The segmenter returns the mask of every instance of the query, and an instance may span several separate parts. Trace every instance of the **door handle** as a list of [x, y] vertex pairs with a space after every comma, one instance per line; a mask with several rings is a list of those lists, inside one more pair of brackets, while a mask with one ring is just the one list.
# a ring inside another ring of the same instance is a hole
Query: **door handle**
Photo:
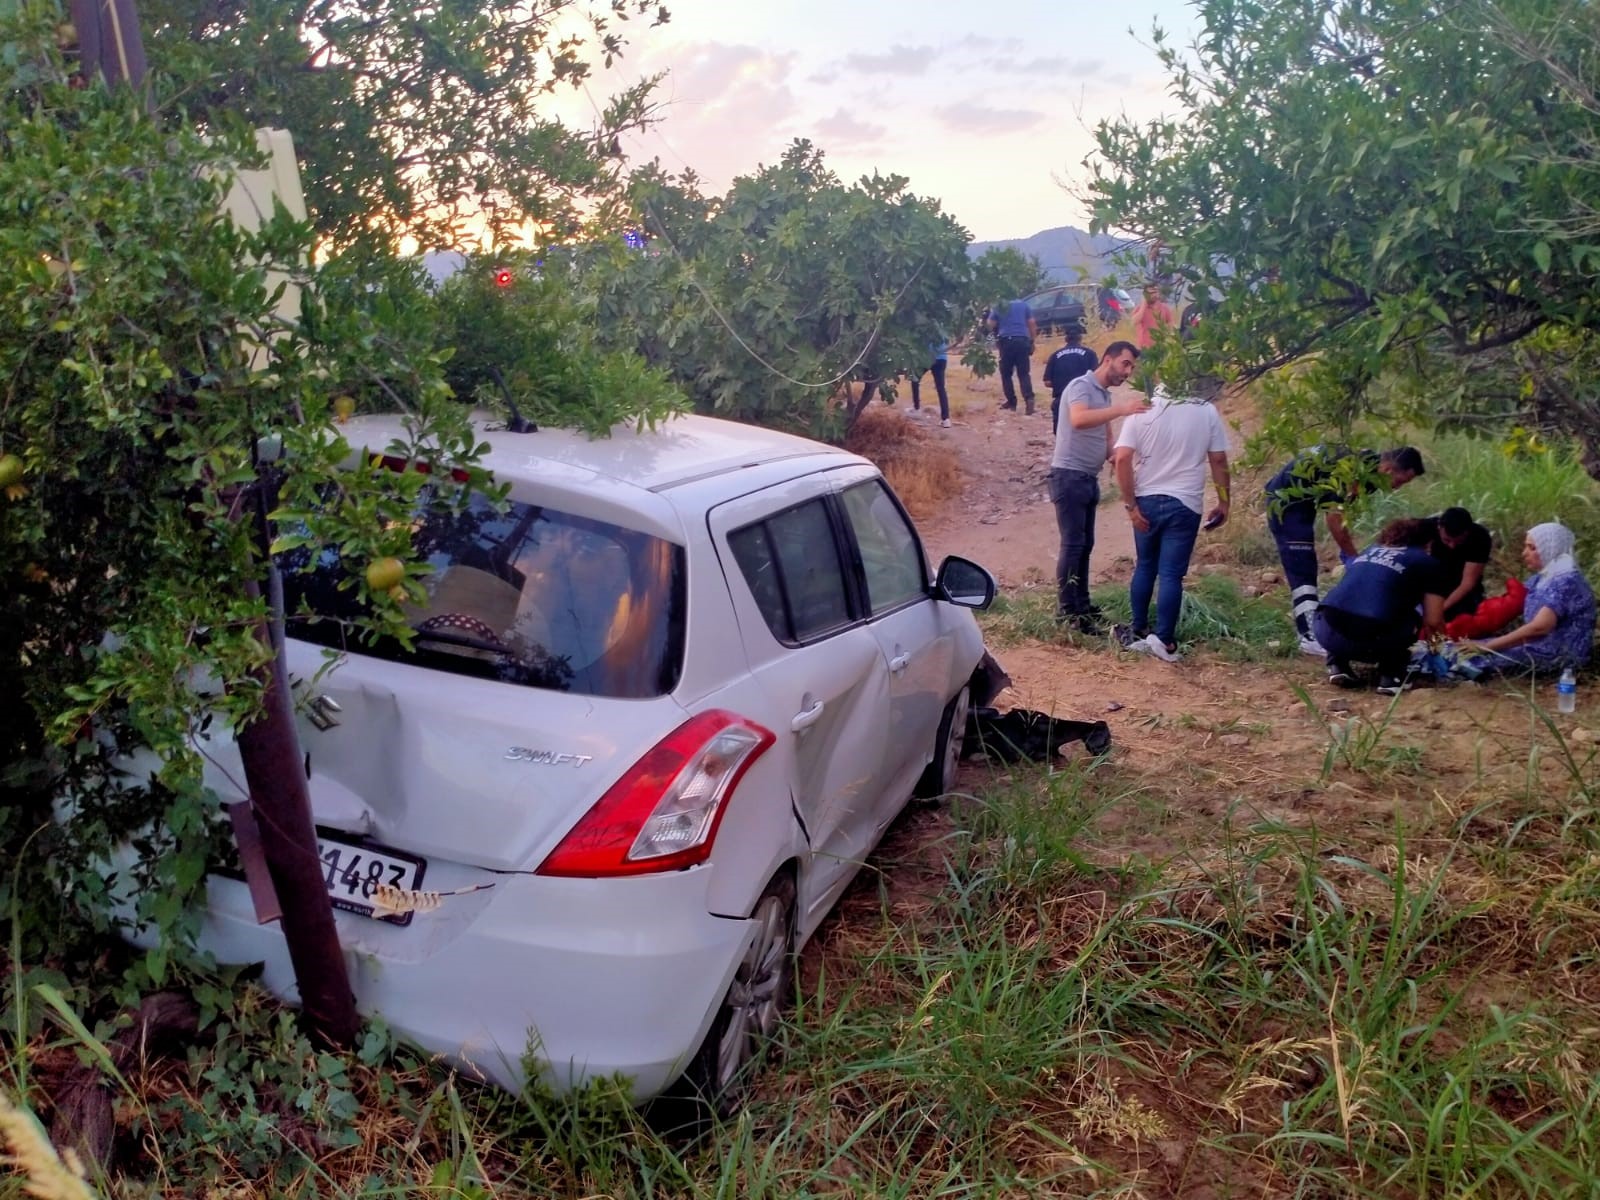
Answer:
[[898, 673], [904, 670], [909, 665], [910, 655], [907, 653], [900, 653], [889, 660], [889, 668], [892, 673]]
[[813, 702], [812, 706], [795, 715], [791, 722], [791, 731], [798, 733], [804, 731], [820, 719], [824, 711], [825, 703], [820, 699]]

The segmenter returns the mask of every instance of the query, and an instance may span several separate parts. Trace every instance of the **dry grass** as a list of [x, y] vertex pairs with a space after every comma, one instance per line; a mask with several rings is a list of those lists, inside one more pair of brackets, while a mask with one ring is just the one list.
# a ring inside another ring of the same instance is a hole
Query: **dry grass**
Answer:
[[898, 409], [875, 404], [863, 412], [845, 441], [845, 448], [874, 462], [915, 519], [927, 518], [961, 490], [962, 475], [957, 455], [948, 443], [939, 440], [939, 428], [922, 429]]
[[0, 1093], [0, 1133], [4, 1138], [8, 1152], [1, 1160], [26, 1180], [22, 1187], [25, 1194], [47, 1200], [93, 1200], [94, 1195], [85, 1180], [82, 1167], [71, 1150], [60, 1156], [31, 1113], [16, 1107], [4, 1093]]

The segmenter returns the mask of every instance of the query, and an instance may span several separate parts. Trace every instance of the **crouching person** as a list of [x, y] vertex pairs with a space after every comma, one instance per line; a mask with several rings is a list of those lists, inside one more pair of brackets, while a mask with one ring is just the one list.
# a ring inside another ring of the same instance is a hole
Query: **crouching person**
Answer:
[[1357, 686], [1353, 663], [1376, 664], [1379, 677], [1377, 691], [1394, 696], [1411, 686], [1408, 675], [1412, 649], [1419, 632], [1418, 607], [1423, 628], [1437, 629], [1442, 625], [1444, 594], [1449, 590], [1444, 568], [1426, 551], [1436, 529], [1432, 520], [1402, 519], [1389, 522], [1372, 545], [1352, 559], [1338, 583], [1324, 597], [1314, 616], [1315, 637], [1325, 650], [1329, 681], [1339, 687]]

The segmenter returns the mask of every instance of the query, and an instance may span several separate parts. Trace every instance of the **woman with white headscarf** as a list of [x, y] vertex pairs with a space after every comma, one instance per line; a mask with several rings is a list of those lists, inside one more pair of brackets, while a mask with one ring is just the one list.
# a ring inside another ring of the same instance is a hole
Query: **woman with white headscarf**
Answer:
[[1492, 671], [1513, 672], [1521, 670], [1553, 671], [1584, 666], [1590, 657], [1596, 623], [1596, 597], [1579, 569], [1574, 556], [1575, 538], [1569, 528], [1551, 521], [1528, 530], [1522, 554], [1524, 564], [1537, 573], [1528, 580], [1522, 625], [1478, 644], [1494, 653]]

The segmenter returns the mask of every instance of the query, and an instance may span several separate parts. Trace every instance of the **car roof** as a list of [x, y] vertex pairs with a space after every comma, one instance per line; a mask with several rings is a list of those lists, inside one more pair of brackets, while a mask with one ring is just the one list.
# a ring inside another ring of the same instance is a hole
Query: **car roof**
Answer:
[[[580, 505], [587, 515], [614, 520], [629, 511], [652, 518], [647, 522], [666, 534], [676, 523], [662, 494], [687, 483], [725, 478], [728, 486], [711, 490], [715, 500], [747, 491], [738, 474], [749, 468], [792, 463], [792, 471], [760, 472], [767, 484], [808, 474], [824, 467], [866, 462], [858, 456], [819, 442], [749, 424], [694, 415], [674, 416], [642, 431], [627, 422], [614, 426], [609, 437], [592, 439], [578, 431], [548, 428], [522, 433], [507, 432], [503, 419], [482, 410], [471, 414], [476, 437], [490, 446], [479, 463], [518, 494], [529, 484], [576, 498], [588, 496], [601, 505]], [[353, 417], [342, 430], [347, 441], [372, 453], [383, 451], [392, 440], [407, 440], [401, 414]]]

